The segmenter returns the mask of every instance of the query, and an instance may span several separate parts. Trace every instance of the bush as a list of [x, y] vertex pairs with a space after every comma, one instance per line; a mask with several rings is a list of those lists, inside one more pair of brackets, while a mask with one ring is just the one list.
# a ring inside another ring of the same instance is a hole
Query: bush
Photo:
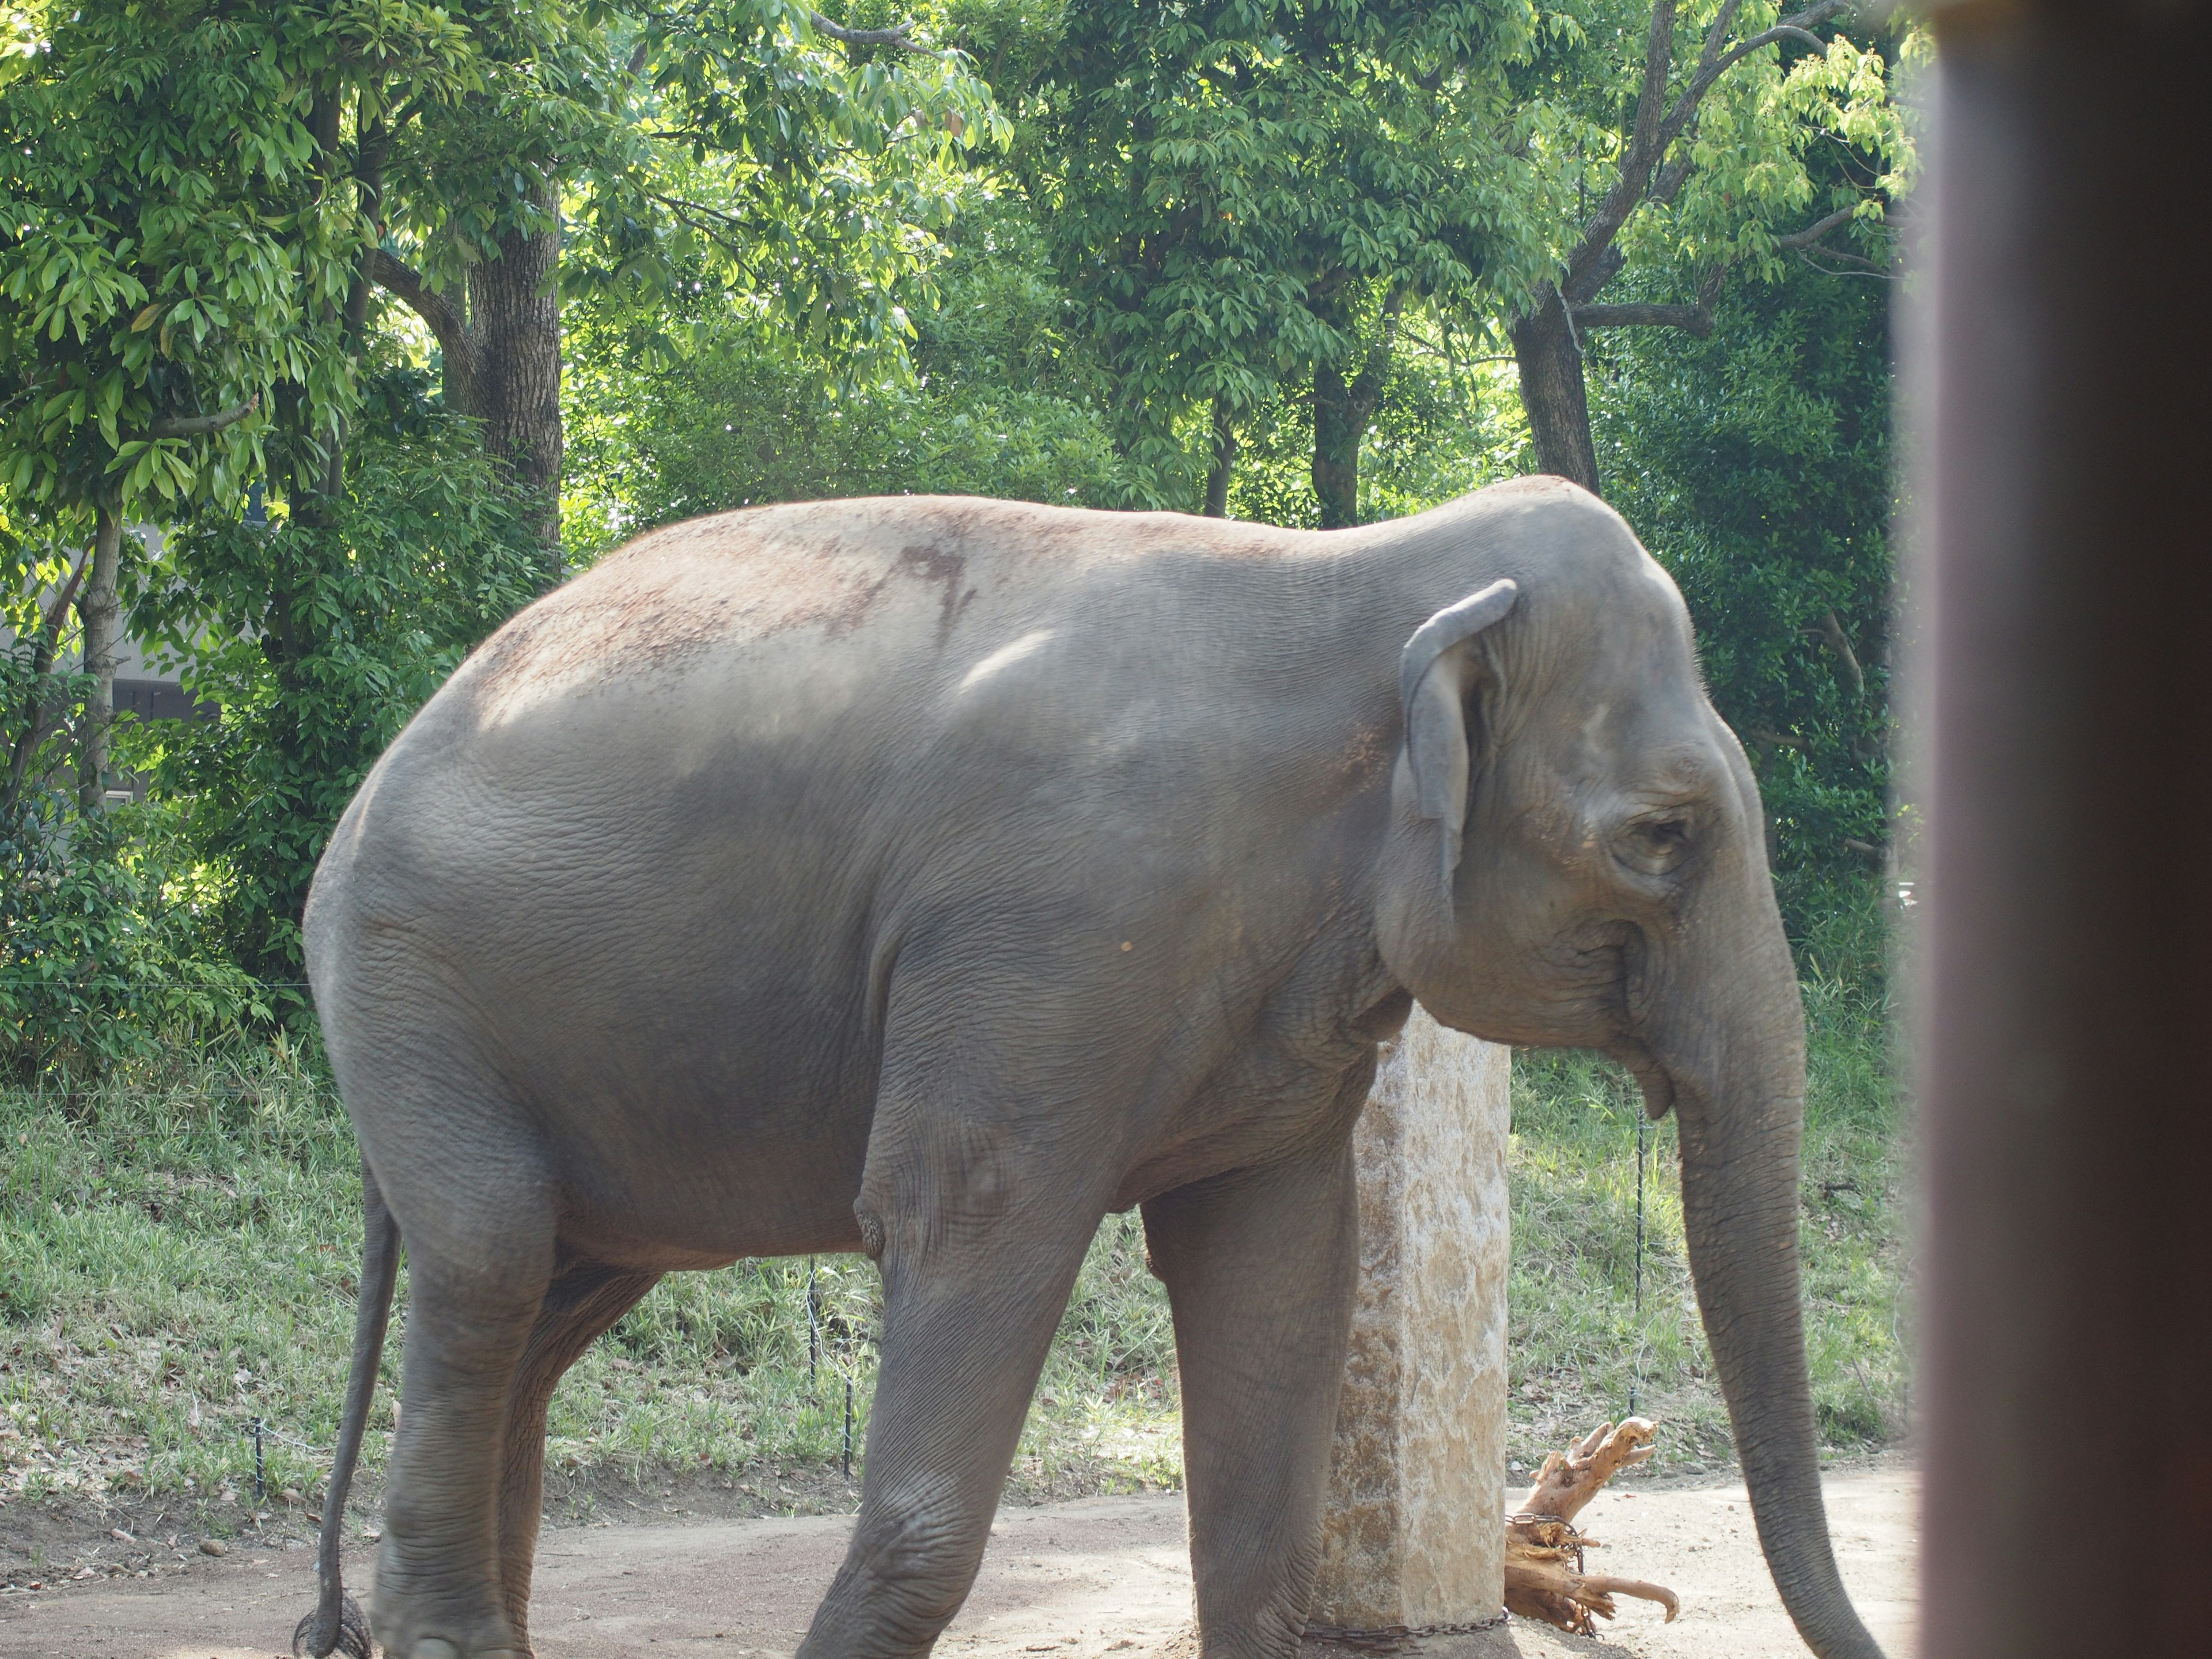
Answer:
[[123, 1061], [151, 1056], [165, 1046], [187, 1047], [271, 1012], [264, 991], [210, 946], [206, 930], [210, 885], [184, 854], [175, 812], [159, 808], [126, 807], [84, 821], [75, 817], [59, 791], [29, 791], [0, 824], [0, 1073], [26, 1084], [50, 1077], [73, 1083], [106, 1074]]

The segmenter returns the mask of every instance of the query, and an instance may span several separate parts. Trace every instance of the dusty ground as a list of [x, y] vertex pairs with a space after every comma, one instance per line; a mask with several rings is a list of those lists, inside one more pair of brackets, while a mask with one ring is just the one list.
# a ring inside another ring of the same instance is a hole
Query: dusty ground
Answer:
[[[775, 1659], [793, 1651], [842, 1553], [849, 1515], [652, 1522], [627, 1517], [548, 1530], [539, 1553], [533, 1630], [539, 1659]], [[1078, 1659], [1187, 1650], [1189, 1585], [1180, 1498], [1147, 1494], [1002, 1510], [975, 1591], [938, 1649], [948, 1659], [997, 1659], [1043, 1653]], [[1605, 1542], [1604, 1569], [1671, 1584], [1682, 1596], [1682, 1618], [1669, 1627], [1656, 1609], [1631, 1602], [1602, 1643], [1576, 1639], [1518, 1620], [1503, 1632], [1423, 1644], [1431, 1659], [1555, 1659], [1566, 1655], [1638, 1656], [1651, 1659], [1759, 1659], [1801, 1652], [1765, 1574], [1741, 1486], [1653, 1483], [1603, 1495], [1583, 1515], [1585, 1527]], [[221, 1559], [191, 1553], [189, 1571], [178, 1571], [191, 1540], [152, 1551], [161, 1577], [70, 1578], [0, 1595], [0, 1659], [265, 1659], [287, 1650], [293, 1625], [313, 1601], [312, 1552], [299, 1541], [237, 1540]], [[1826, 1490], [1844, 1579], [1891, 1659], [1909, 1659], [1915, 1598], [1916, 1478], [1900, 1464], [1890, 1462], [1831, 1474]], [[349, 1571], [365, 1578], [368, 1549], [360, 1546]]]

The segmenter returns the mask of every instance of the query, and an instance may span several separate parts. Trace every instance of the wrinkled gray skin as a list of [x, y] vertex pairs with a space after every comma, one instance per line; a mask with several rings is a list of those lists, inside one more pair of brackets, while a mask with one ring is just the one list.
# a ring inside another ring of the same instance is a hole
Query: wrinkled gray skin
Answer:
[[[732, 514], [655, 532], [526, 611], [475, 654], [389, 749], [336, 830], [307, 910], [307, 957], [331, 1057], [374, 1179], [348, 1463], [367, 1402], [396, 1225], [411, 1263], [404, 1398], [373, 1610], [376, 1636], [400, 1659], [523, 1654], [546, 1401], [561, 1371], [664, 1273], [756, 1256], [866, 1249], [886, 1287], [881, 1369], [854, 1540], [801, 1651], [811, 1659], [923, 1654], [968, 1592], [1039, 1369], [1087, 1243], [1105, 1212], [1137, 1204], [1176, 1315], [1199, 1618], [1208, 1656], [1291, 1655], [1304, 1619], [1356, 1266], [1349, 1135], [1383, 1040], [1419, 999], [1443, 1022], [1502, 1043], [1601, 1047], [1635, 1069], [1653, 1112], [1679, 1111], [1690, 1255], [1765, 1551], [1805, 1639], [1824, 1656], [1875, 1655], [1837, 1580], [1819, 1493], [1796, 1259], [1802, 1017], [1763, 856], [1759, 800], [1740, 747], [1703, 695], [1679, 594], [1609, 508], [1556, 479], [1496, 487], [1416, 518], [1326, 536], [1212, 520], [943, 499], [841, 501]], [[303, 1625], [311, 1649], [335, 1636], [340, 1470], [331, 1496], [325, 1609]]]

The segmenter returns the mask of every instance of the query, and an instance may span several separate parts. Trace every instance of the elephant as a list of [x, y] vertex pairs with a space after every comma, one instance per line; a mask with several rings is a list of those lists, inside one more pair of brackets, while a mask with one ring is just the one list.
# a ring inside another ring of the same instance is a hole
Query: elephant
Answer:
[[805, 1659], [885, 1659], [927, 1653], [970, 1589], [1033, 1389], [1087, 1246], [1105, 1214], [1137, 1206], [1177, 1344], [1197, 1626], [1206, 1659], [1285, 1659], [1304, 1632], [1356, 1276], [1352, 1131], [1386, 1042], [1419, 1000], [1442, 1023], [1498, 1043], [1600, 1048], [1626, 1062], [1654, 1116], [1677, 1112], [1692, 1275], [1767, 1560], [1804, 1640], [1828, 1659], [1879, 1656], [1839, 1582], [1821, 1503], [1796, 1261], [1804, 1020], [1745, 753], [1705, 695], [1682, 598], [1617, 513], [1562, 479], [1497, 484], [1414, 517], [1328, 532], [945, 496], [773, 505], [656, 529], [535, 602], [471, 653], [380, 757], [331, 835], [304, 917], [305, 955], [331, 1066], [363, 1155], [367, 1237], [351, 1382], [323, 1519], [322, 1599], [299, 1638], [316, 1655], [362, 1638], [337, 1576], [337, 1536], [404, 1239], [410, 1274], [402, 1389], [370, 1622], [394, 1659], [522, 1659], [549, 1402], [560, 1374], [665, 1273], [754, 1257], [865, 1251], [881, 1273], [881, 1366], [852, 1542], [799, 1650]]

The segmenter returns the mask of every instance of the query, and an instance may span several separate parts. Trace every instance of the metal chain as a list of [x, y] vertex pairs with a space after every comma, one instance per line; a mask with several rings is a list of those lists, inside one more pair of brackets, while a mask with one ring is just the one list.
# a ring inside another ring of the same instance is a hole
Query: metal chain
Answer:
[[1475, 1622], [1428, 1625], [1416, 1627], [1397, 1625], [1370, 1628], [1308, 1626], [1304, 1637], [1331, 1644], [1380, 1652], [1397, 1651], [1404, 1648], [1417, 1652], [1419, 1639], [1474, 1634], [1501, 1627], [1506, 1623], [1508, 1613], [1504, 1609], [1487, 1619]]
[[1636, 1191], [1635, 1304], [1636, 1341], [1628, 1404], [1629, 1416], [1636, 1416], [1645, 1334], [1644, 1318], [1644, 1291], [1646, 1231], [1645, 1204], [1645, 1140], [1648, 1114], [1638, 1102], [1636, 1106]]
[[1565, 1535], [1556, 1542], [1537, 1540], [1545, 1547], [1574, 1550], [1577, 1573], [1586, 1572], [1585, 1549], [1593, 1541], [1565, 1517], [1547, 1514], [1534, 1514], [1521, 1511], [1508, 1517], [1508, 1526], [1558, 1526]]

